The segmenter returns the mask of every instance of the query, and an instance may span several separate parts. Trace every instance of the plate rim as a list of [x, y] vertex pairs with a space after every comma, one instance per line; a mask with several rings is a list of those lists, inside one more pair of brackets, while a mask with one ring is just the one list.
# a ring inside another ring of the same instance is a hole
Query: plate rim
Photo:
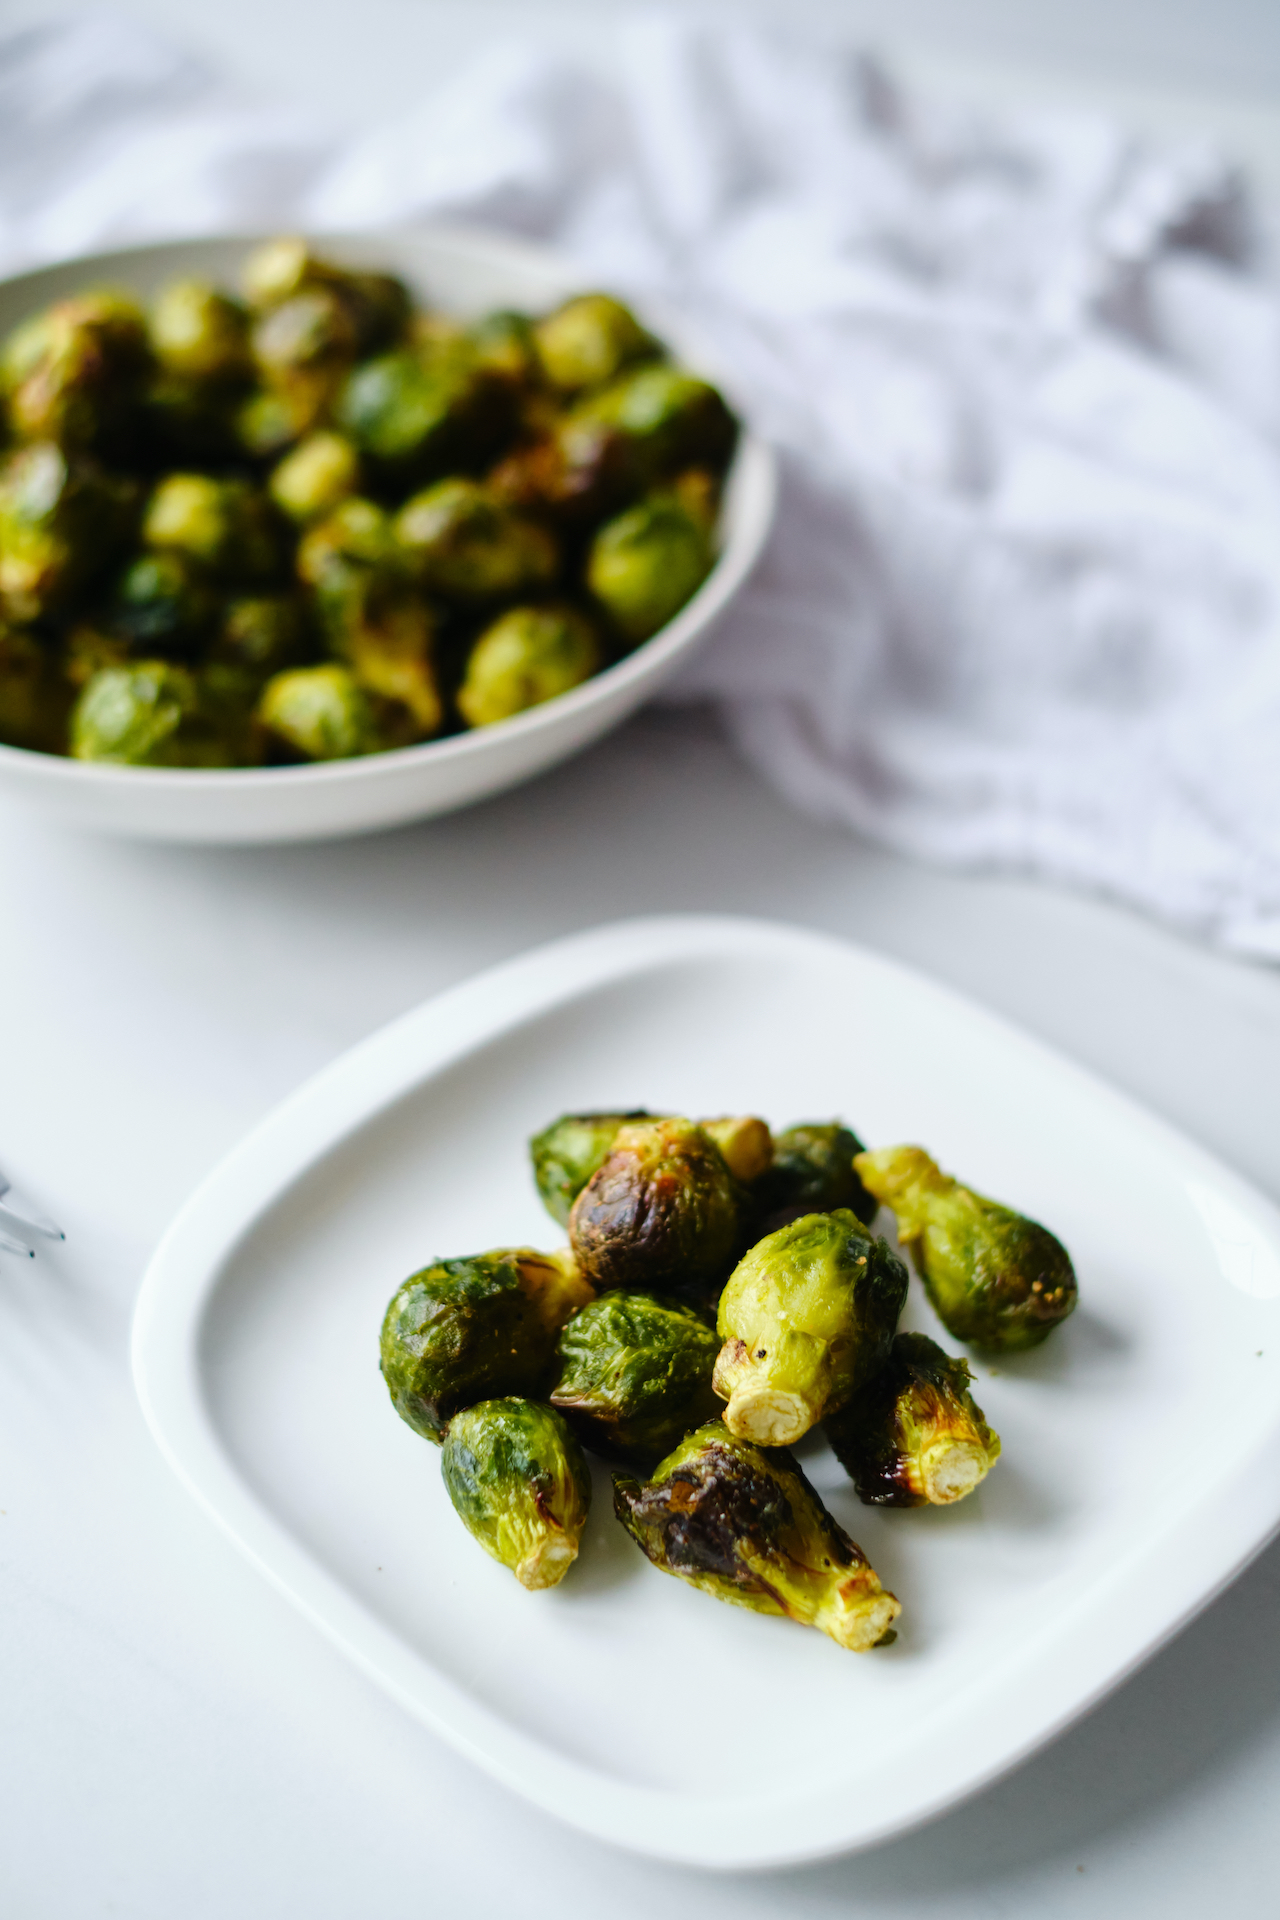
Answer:
[[[853, 1806], [847, 1782], [786, 1794], [771, 1790], [708, 1799], [624, 1781], [569, 1758], [501, 1718], [407, 1645], [305, 1548], [240, 1475], [219, 1437], [202, 1392], [198, 1353], [205, 1309], [227, 1261], [264, 1212], [317, 1160], [412, 1090], [482, 1046], [599, 986], [677, 959], [766, 952], [838, 957], [925, 995], [951, 1014], [1029, 1052], [1038, 1066], [1068, 1077], [1192, 1173], [1226, 1192], [1280, 1249], [1280, 1212], [1265, 1195], [1177, 1128], [1060, 1051], [953, 988], [855, 941], [807, 927], [729, 914], [670, 914], [619, 920], [540, 945], [435, 994], [339, 1055], [262, 1118], [201, 1182], [165, 1232], [146, 1270], [135, 1307], [131, 1345], [134, 1385], [151, 1434], [182, 1484], [251, 1563], [343, 1653], [428, 1728], [523, 1798], [596, 1838], [675, 1863], [717, 1868], [772, 1868], [865, 1850], [923, 1825], [978, 1794], [1056, 1738], [1167, 1644], [1261, 1553], [1280, 1528], [1280, 1481], [1266, 1471], [1280, 1433], [1280, 1397], [1269, 1429], [1231, 1470], [1120, 1559], [998, 1671], [994, 1697], [1006, 1710], [991, 1713], [992, 1681], [982, 1675], [950, 1696], [943, 1721], [964, 1733], [934, 1765], [928, 1786], [904, 1797], [881, 1786]], [[1023, 1731], [1012, 1738], [994, 1733], [1013, 1704]], [[1102, 1646], [1077, 1626], [1103, 1614]], [[1194, 1519], [1197, 1553], [1184, 1553], [1184, 1531]], [[1037, 1653], [1050, 1643], [1055, 1659], [1036, 1667]], [[988, 1726], [972, 1709], [986, 1700]]]

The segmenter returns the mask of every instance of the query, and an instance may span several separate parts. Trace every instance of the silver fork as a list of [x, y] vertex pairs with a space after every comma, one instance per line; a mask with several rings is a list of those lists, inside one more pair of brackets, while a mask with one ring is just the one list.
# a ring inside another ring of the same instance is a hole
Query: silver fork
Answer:
[[4, 1197], [11, 1189], [11, 1183], [0, 1172], [0, 1249], [34, 1258], [34, 1249], [7, 1229], [15, 1228], [43, 1237], [60, 1241], [65, 1239], [65, 1234], [53, 1221], [38, 1215], [26, 1213], [6, 1203]]

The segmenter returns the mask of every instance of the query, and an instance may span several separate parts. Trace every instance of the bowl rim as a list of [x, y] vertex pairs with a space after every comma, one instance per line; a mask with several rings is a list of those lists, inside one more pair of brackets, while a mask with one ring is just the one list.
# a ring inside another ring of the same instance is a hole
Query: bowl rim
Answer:
[[[200, 791], [247, 794], [331, 786], [369, 778], [370, 768], [393, 771], [469, 762], [499, 741], [515, 744], [546, 731], [656, 675], [707, 629], [747, 577], [763, 550], [774, 519], [778, 485], [776, 456], [770, 444], [744, 423], [726, 478], [726, 498], [750, 489], [752, 508], [732, 538], [720, 547], [709, 574], [671, 620], [633, 650], [576, 687], [509, 718], [438, 739], [335, 760], [264, 767], [203, 769], [133, 766], [104, 761], [84, 761], [0, 742], [0, 771], [67, 786], [145, 787], [152, 794], [176, 787], [188, 796]], [[300, 229], [301, 236], [318, 246], [453, 245], [473, 259], [522, 260], [527, 268], [572, 277], [573, 257], [553, 247], [469, 222], [434, 221], [354, 229]], [[53, 261], [0, 280], [5, 293], [70, 271], [110, 270], [115, 263], [157, 258], [196, 247], [247, 248], [281, 231], [273, 229], [179, 236]], [[704, 352], [693, 330], [678, 313], [660, 323], [663, 333], [672, 335], [681, 358], [715, 372], [713, 355]], [[628, 292], [627, 299], [655, 313], [666, 303]]]

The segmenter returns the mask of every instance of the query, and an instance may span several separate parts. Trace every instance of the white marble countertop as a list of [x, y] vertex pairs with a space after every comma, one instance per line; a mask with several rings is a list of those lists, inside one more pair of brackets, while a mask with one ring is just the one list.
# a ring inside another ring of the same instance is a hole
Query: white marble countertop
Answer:
[[[701, 1875], [638, 1861], [576, 1837], [512, 1800], [387, 1703], [256, 1577], [186, 1498], [147, 1437], [130, 1386], [126, 1352], [132, 1300], [148, 1253], [170, 1215], [217, 1157], [308, 1072], [422, 997], [541, 940], [628, 913], [689, 908], [770, 915], [848, 935], [930, 971], [1103, 1072], [1280, 1198], [1280, 974], [1219, 958], [1113, 907], [1014, 881], [967, 879], [912, 866], [795, 816], [755, 782], [700, 716], [650, 713], [581, 759], [517, 793], [443, 822], [328, 848], [186, 852], [93, 841], [0, 811], [1, 1165], [68, 1228], [67, 1245], [31, 1264], [0, 1256], [0, 1912], [17, 1920], [79, 1920], [91, 1913], [183, 1920], [346, 1920], [376, 1912], [552, 1916], [569, 1909], [813, 1920], [848, 1913], [902, 1920], [1268, 1912], [1280, 1864], [1280, 1545], [1108, 1703], [1014, 1776], [927, 1830], [850, 1861], [752, 1878]], [[450, 59], [467, 37], [452, 9], [435, 22]], [[252, 8], [227, 2], [224, 55]], [[173, 0], [148, 0], [146, 17], [180, 19]], [[221, 45], [218, 24], [202, 10], [204, 43]], [[1239, 124], [1269, 125], [1256, 101]]]

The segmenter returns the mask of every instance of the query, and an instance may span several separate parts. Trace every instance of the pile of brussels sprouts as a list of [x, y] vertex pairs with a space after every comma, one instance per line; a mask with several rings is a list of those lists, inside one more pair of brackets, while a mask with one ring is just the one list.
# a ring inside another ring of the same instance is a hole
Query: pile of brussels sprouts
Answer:
[[614, 1513], [652, 1564], [723, 1600], [814, 1626], [855, 1652], [891, 1641], [900, 1604], [828, 1511], [789, 1449], [820, 1425], [864, 1503], [888, 1508], [951, 1504], [972, 1492], [997, 1460], [1001, 1443], [970, 1394], [970, 1367], [924, 1335], [897, 1331], [908, 1288], [908, 1270], [888, 1242], [870, 1231], [880, 1205], [890, 1207], [936, 1313], [952, 1336], [992, 1355], [1035, 1347], [1075, 1308], [1077, 1285], [1067, 1250], [1043, 1226], [955, 1181], [915, 1145], [869, 1152], [842, 1123], [798, 1125], [775, 1135], [757, 1116], [694, 1121], [642, 1112], [564, 1115], [530, 1142], [540, 1196], [570, 1239], [557, 1253], [517, 1247], [437, 1262], [408, 1278], [390, 1301], [381, 1332], [381, 1369], [400, 1417], [442, 1447], [444, 1480], [454, 1507], [475, 1538], [531, 1590], [556, 1585], [576, 1558], [592, 1490], [582, 1448], [636, 1471], [614, 1474]]
[[578, 296], [540, 319], [496, 311], [470, 327], [413, 306], [405, 285], [389, 275], [344, 270], [288, 238], [250, 254], [239, 300], [195, 278], [171, 283], [148, 312], [120, 292], [91, 292], [58, 302], [18, 327], [0, 352], [0, 743], [127, 765], [208, 768], [320, 761], [378, 752], [505, 720], [575, 687], [662, 628], [712, 568], [720, 491], [737, 424], [715, 388], [674, 364], [625, 306], [603, 293]]

